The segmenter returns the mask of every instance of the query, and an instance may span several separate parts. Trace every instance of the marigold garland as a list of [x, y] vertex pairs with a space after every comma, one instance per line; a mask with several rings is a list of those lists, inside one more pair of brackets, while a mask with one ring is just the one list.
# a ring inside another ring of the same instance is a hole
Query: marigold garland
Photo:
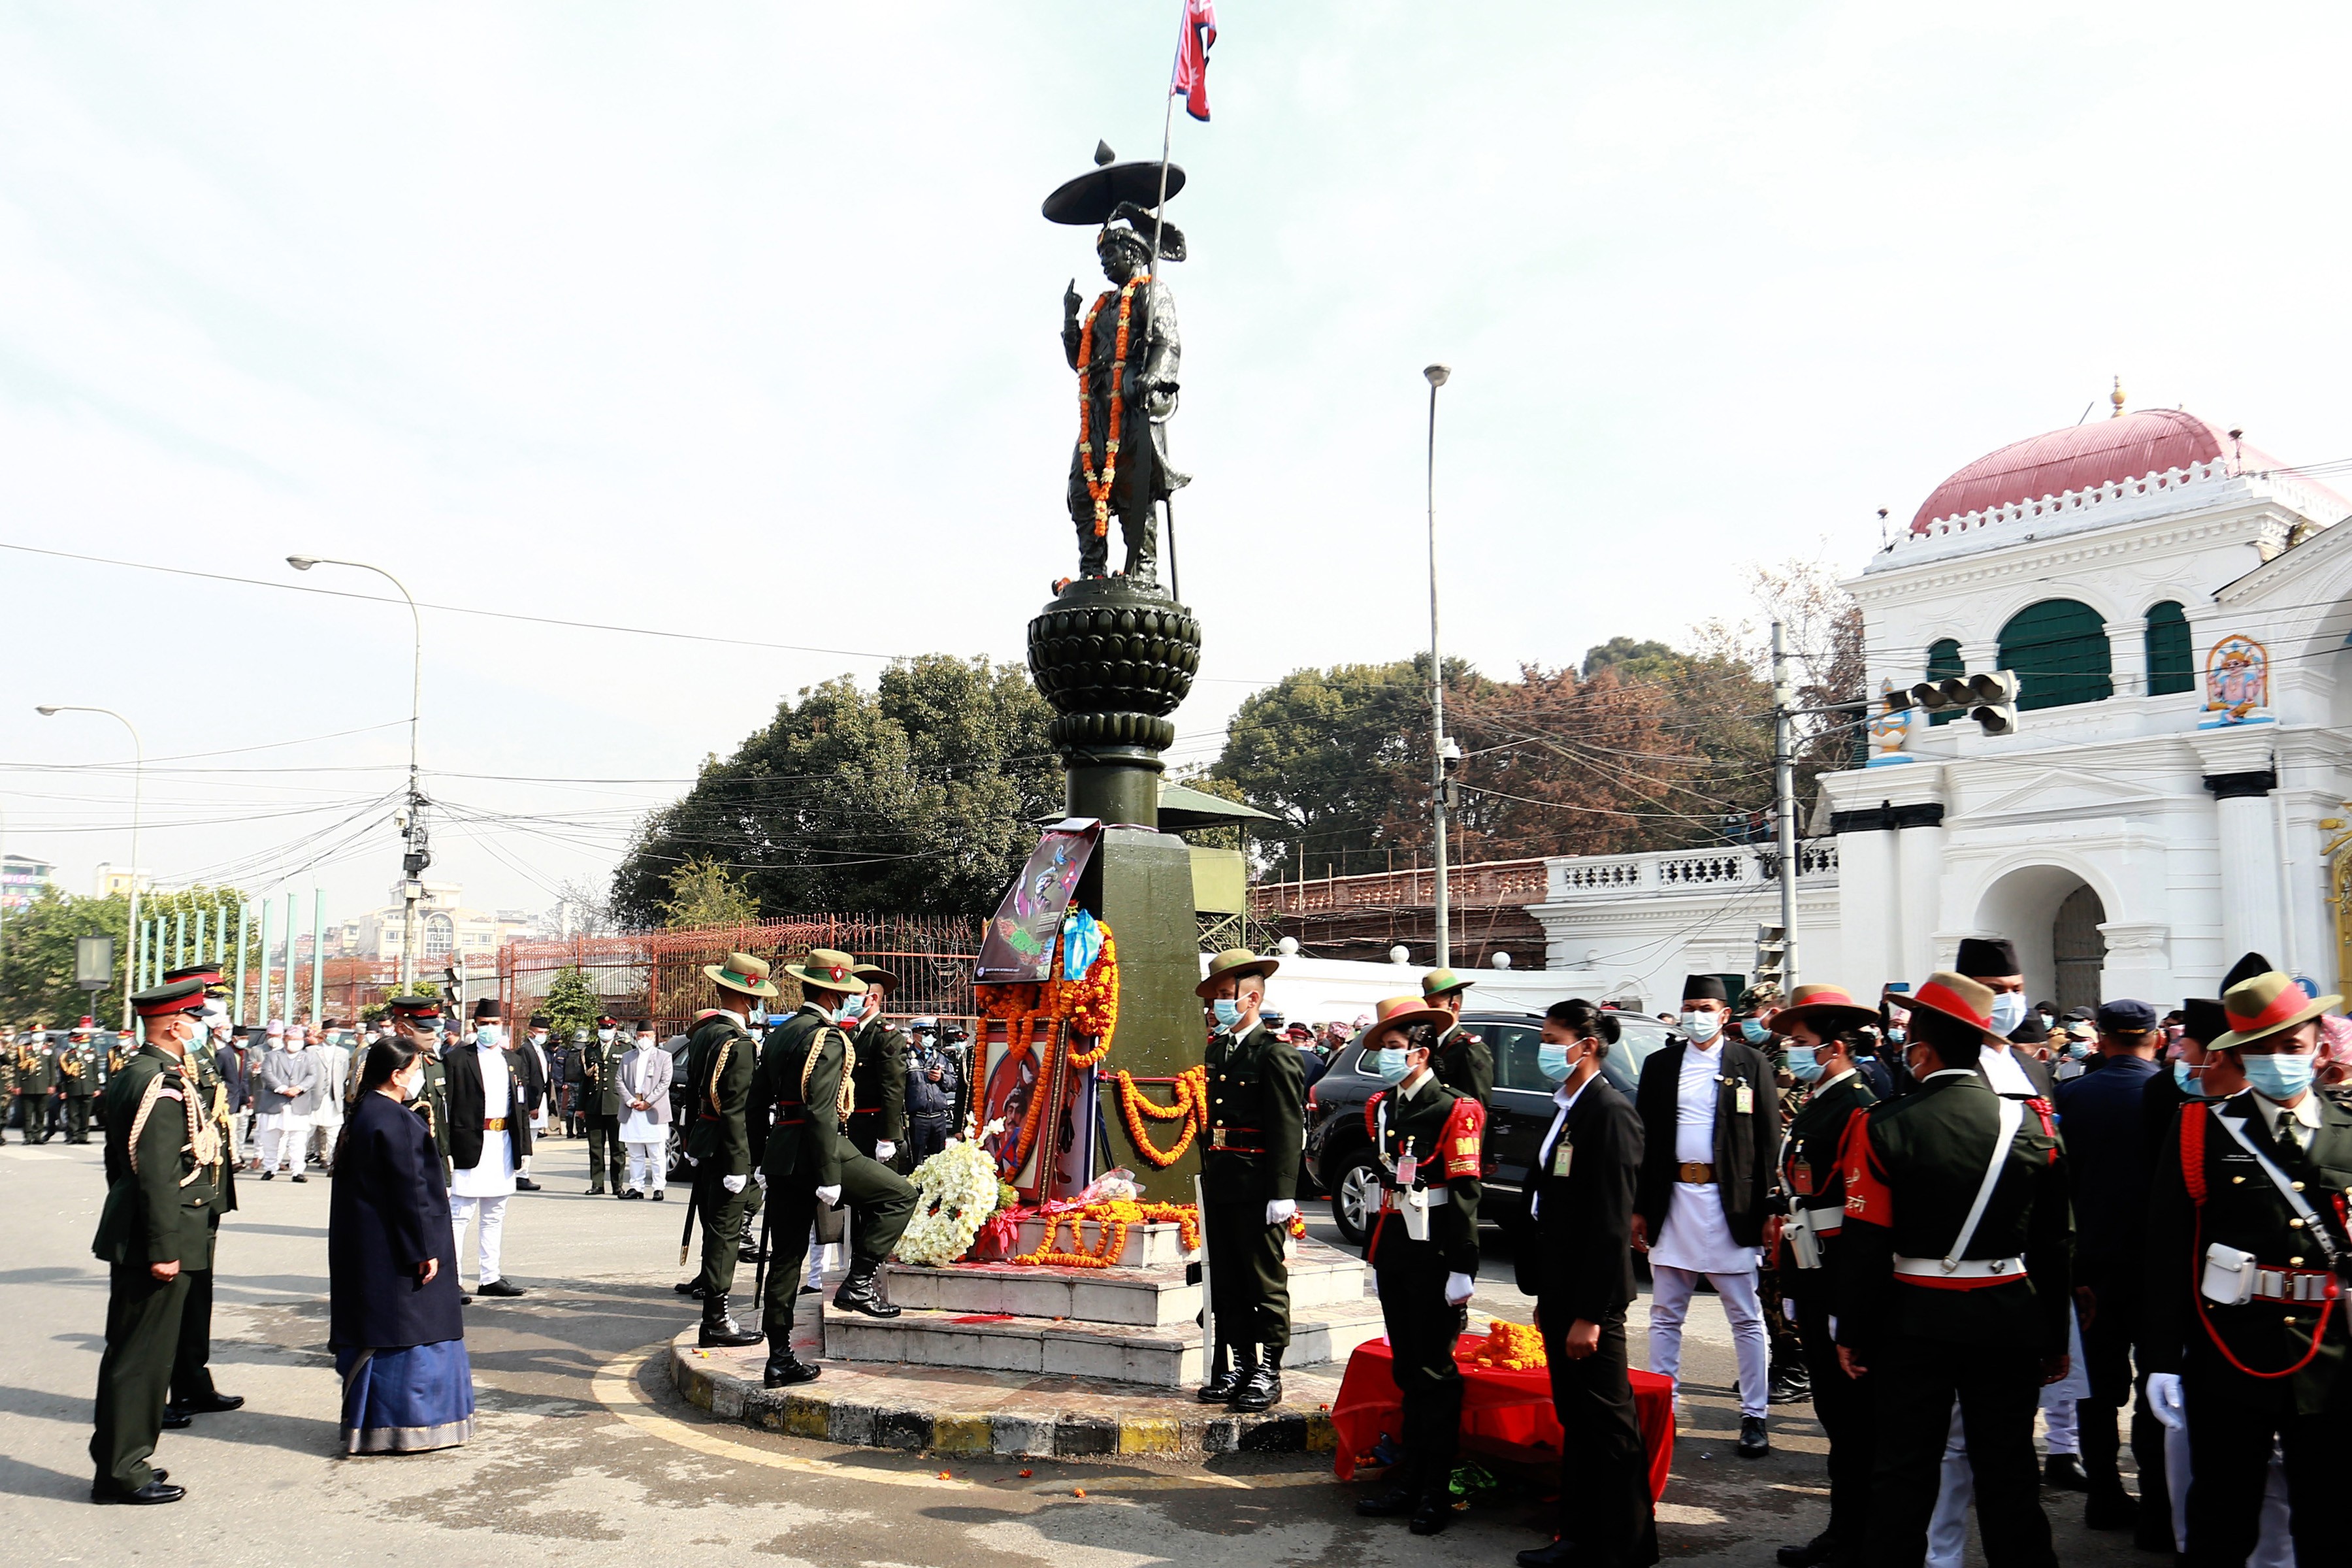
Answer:
[[[1135, 1225], [1173, 1222], [1179, 1226], [1181, 1245], [1189, 1252], [1201, 1245], [1198, 1212], [1192, 1205], [1170, 1203], [1115, 1200], [1087, 1205], [1045, 1215], [1045, 1228], [1038, 1247], [1010, 1259], [1015, 1264], [1101, 1269], [1115, 1266], [1124, 1250], [1129, 1230]], [[1089, 1221], [1097, 1226], [1097, 1244], [1092, 1249], [1086, 1247], [1082, 1226]], [[1065, 1224], [1069, 1227], [1070, 1247], [1063, 1250], [1055, 1246]]]
[[[1196, 1066], [1179, 1075], [1175, 1081], [1177, 1102], [1173, 1107], [1160, 1106], [1143, 1095], [1130, 1074], [1121, 1069], [1116, 1075], [1122, 1113], [1132, 1145], [1139, 1156], [1157, 1168], [1166, 1168], [1180, 1159], [1199, 1131], [1206, 1125], [1209, 1099], [1205, 1066]], [[1182, 1132], [1171, 1148], [1162, 1150], [1152, 1142], [1143, 1122], [1146, 1117], [1160, 1122], [1182, 1119]]]
[[1538, 1328], [1496, 1320], [1490, 1322], [1487, 1337], [1475, 1351], [1459, 1358], [1467, 1363], [1510, 1371], [1536, 1371], [1548, 1369], [1548, 1357]]
[[1107, 534], [1109, 499], [1115, 479], [1122, 431], [1124, 374], [1129, 342], [1132, 297], [1137, 289], [1151, 279], [1149, 271], [1135, 275], [1120, 289], [1110, 384], [1108, 423], [1106, 456], [1100, 479], [1097, 479], [1087, 379], [1093, 354], [1095, 322], [1110, 296], [1108, 290], [1098, 296], [1087, 316], [1076, 367], [1081, 411], [1080, 445], [1082, 473], [1094, 510], [1094, 533], [1099, 539]]
[[[1059, 977], [1061, 948], [1057, 942], [1047, 979], [1041, 983], [1017, 983], [981, 987], [976, 1001], [981, 1018], [1006, 1024], [1009, 1058], [1017, 1060], [1034, 1048], [1041, 1024], [1047, 1027], [1046, 1047], [1040, 1055], [1038, 1084], [1060, 1066], [1086, 1068], [1100, 1064], [1112, 1046], [1118, 1011], [1118, 984], [1115, 939], [1108, 922], [1099, 922], [1103, 946], [1080, 979], [1073, 982]], [[1005, 1168], [1016, 1173], [1025, 1164], [1041, 1126], [1045, 1094], [1033, 1090]], [[1097, 1041], [1091, 1050], [1080, 1052], [1069, 1041], [1073, 1034], [1092, 1037]]]

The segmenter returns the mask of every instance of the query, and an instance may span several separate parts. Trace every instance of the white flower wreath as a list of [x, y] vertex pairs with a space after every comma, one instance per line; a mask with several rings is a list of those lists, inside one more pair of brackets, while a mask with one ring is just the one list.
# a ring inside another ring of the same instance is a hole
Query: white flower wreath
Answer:
[[898, 1260], [913, 1265], [939, 1267], [953, 1263], [970, 1248], [982, 1223], [997, 1205], [999, 1192], [995, 1163], [975, 1140], [958, 1140], [926, 1160], [912, 1173], [919, 1198], [915, 1211], [895, 1250]]

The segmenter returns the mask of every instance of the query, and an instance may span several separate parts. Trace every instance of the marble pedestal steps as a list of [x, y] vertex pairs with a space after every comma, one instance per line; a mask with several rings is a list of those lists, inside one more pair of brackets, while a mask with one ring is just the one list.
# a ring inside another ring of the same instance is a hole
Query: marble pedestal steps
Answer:
[[[1202, 1288], [1185, 1282], [1185, 1264], [1173, 1261], [1098, 1269], [972, 1263], [937, 1268], [891, 1265], [886, 1280], [891, 1300], [904, 1310], [898, 1319], [879, 1320], [824, 1308], [824, 1355], [837, 1360], [1067, 1375], [1174, 1390], [1205, 1380], [1207, 1371], [1197, 1321]], [[1383, 1331], [1377, 1303], [1365, 1298], [1361, 1261], [1318, 1242], [1299, 1242], [1290, 1269], [1292, 1342], [1286, 1366], [1339, 1362]], [[1158, 1242], [1129, 1234], [1129, 1248], [1150, 1252]]]

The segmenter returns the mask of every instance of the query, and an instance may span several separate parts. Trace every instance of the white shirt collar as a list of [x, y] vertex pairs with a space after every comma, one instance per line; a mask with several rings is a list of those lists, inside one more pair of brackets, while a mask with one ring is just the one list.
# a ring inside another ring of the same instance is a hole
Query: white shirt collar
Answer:
[[1817, 1081], [1810, 1092], [1808, 1098], [1818, 1095], [1850, 1078], [1857, 1077], [1857, 1068], [1850, 1068], [1829, 1078]]
[[1399, 1086], [1398, 1096], [1401, 1100], [1413, 1100], [1424, 1088], [1436, 1080], [1434, 1072], [1425, 1068], [1419, 1078], [1407, 1080]]
[[1553, 1099], [1563, 1115], [1571, 1110], [1576, 1101], [1595, 1079], [1601, 1077], [1597, 1070], [1572, 1091], [1562, 1086], [1555, 1089]]

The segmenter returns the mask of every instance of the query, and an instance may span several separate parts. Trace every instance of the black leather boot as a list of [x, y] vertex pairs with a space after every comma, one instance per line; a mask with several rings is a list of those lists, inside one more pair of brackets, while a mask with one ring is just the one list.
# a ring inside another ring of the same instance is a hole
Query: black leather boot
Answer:
[[1221, 1341], [1215, 1345], [1210, 1380], [1196, 1390], [1196, 1398], [1202, 1404], [1218, 1404], [1229, 1402], [1239, 1386], [1240, 1379], [1234, 1368], [1232, 1348]]
[[703, 1299], [703, 1311], [698, 1342], [702, 1347], [738, 1347], [760, 1343], [764, 1336], [759, 1330], [742, 1328], [733, 1321], [730, 1312], [728, 1296], [722, 1292], [715, 1292]]
[[822, 1367], [801, 1361], [787, 1348], [771, 1354], [766, 1362], [763, 1375], [763, 1385], [769, 1388], [791, 1386], [813, 1381], [820, 1377]]
[[1259, 1350], [1255, 1343], [1239, 1343], [1233, 1346], [1233, 1376], [1227, 1402], [1229, 1408], [1240, 1409], [1239, 1403], [1257, 1368]]
[[1232, 1406], [1235, 1411], [1253, 1413], [1263, 1411], [1280, 1402], [1283, 1394], [1280, 1374], [1281, 1347], [1262, 1346], [1262, 1358], [1248, 1369], [1232, 1402]]
[[882, 1292], [877, 1282], [878, 1260], [857, 1259], [854, 1262], [834, 1299], [836, 1307], [880, 1319], [891, 1319], [900, 1315], [901, 1310], [888, 1301]]

